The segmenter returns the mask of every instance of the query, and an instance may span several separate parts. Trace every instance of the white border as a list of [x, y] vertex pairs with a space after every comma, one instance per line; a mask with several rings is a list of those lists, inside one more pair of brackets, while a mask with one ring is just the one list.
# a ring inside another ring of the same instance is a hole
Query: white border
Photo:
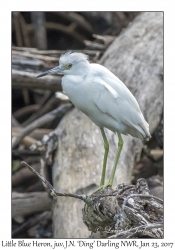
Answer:
[[4, 240], [11, 240], [11, 154], [11, 11], [51, 11], [55, 10], [72, 11], [108, 11], [160, 11], [164, 11], [165, 25], [165, 61], [165, 108], [164, 112], [165, 124], [165, 175], [165, 239], [161, 241], [175, 242], [174, 231], [175, 214], [174, 209], [174, 205], [175, 161], [174, 157], [175, 153], [175, 138], [174, 134], [175, 122], [175, 68], [175, 58], [174, 54], [175, 50], [175, 41], [174, 37], [175, 31], [174, 27], [175, 21], [175, 10], [173, 1], [162, 1], [158, 0], [136, 1], [132, 0], [124, 1], [116, 1], [112, 0], [104, 1], [96, 1], [92, 0], [84, 1], [69, 0], [65, 1], [52, 0], [48, 1], [23, 1], [15, 1], [17, 0], [10, 1], [6, 0], [1, 2], [1, 13], [0, 17], [1, 35], [0, 42], [1, 68], [0, 75], [1, 79], [0, 104], [0, 112], [1, 116], [0, 123], [0, 146], [1, 160], [0, 169], [1, 173], [0, 184], [1, 199], [0, 210], [0, 238]]

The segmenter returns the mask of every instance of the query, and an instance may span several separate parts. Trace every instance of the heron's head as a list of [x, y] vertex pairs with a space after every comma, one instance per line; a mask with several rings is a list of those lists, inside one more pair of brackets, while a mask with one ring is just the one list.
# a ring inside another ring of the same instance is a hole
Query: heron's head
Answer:
[[60, 56], [59, 62], [59, 66], [44, 72], [38, 75], [37, 78], [50, 74], [69, 75], [75, 75], [84, 74], [89, 65], [88, 56], [82, 53], [69, 51]]

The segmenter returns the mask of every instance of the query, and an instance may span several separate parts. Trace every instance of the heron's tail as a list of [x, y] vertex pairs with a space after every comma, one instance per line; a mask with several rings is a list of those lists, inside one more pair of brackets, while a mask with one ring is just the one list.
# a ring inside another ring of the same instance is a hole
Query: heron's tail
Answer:
[[148, 141], [151, 137], [149, 130], [149, 125], [145, 120], [143, 116], [142, 117], [141, 121], [137, 124], [127, 124], [128, 128], [127, 126], [127, 134], [129, 134], [133, 136], [134, 137], [139, 138], [143, 140], [147, 140]]
[[148, 141], [151, 137], [149, 130], [149, 125], [145, 120], [143, 117], [143, 122], [140, 124], [138, 124], [142, 130], [142, 133], [141, 133], [143, 137], [143, 139], [147, 140]]
[[149, 130], [149, 125], [144, 118], [143, 114], [141, 112], [140, 116], [141, 120], [138, 124], [137, 129], [140, 133], [140, 137], [138, 138], [145, 140], [147, 140], [148, 141], [151, 137]]

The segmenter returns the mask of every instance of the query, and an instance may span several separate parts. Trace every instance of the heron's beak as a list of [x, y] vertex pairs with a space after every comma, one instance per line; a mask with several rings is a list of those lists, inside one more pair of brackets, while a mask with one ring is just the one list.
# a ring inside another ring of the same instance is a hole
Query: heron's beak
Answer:
[[54, 68], [44, 72], [38, 75], [36, 78], [39, 78], [45, 76], [49, 74], [63, 74], [63, 70], [62, 69], [60, 66], [58, 66]]

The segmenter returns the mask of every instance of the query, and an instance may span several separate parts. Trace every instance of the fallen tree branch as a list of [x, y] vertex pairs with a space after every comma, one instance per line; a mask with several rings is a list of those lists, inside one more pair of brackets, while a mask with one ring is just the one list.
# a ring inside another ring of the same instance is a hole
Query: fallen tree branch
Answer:
[[72, 107], [72, 104], [64, 104], [62, 105], [56, 109], [52, 111], [38, 119], [33, 122], [26, 127], [18, 136], [13, 138], [12, 141], [12, 148], [16, 147], [21, 141], [24, 137], [30, 133], [35, 129], [40, 127], [47, 123], [52, 121], [57, 117], [61, 117], [67, 111]]
[[[40, 128], [41, 129], [36, 129], [28, 135], [31, 135], [29, 136], [37, 140], [41, 140], [43, 136], [48, 134], [52, 132], [54, 130], [50, 129], [46, 129]], [[24, 129], [25, 128], [19, 127], [12, 127], [12, 135], [16, 136], [21, 133]]]
[[27, 115], [25, 116], [29, 115], [28, 116], [32, 114], [34, 112], [39, 109], [39, 105], [38, 104], [34, 104], [32, 105], [28, 105], [21, 108], [14, 112], [13, 115], [16, 119], [20, 119], [21, 117]]
[[93, 33], [94, 30], [91, 24], [81, 15], [75, 12], [55, 12], [55, 14], [56, 14], [62, 18], [67, 19], [69, 21], [77, 23], [78, 26], [83, 28], [85, 30], [89, 32], [89, 33]]
[[38, 74], [39, 73], [27, 72], [19, 70], [12, 69], [12, 87], [15, 88], [24, 88], [37, 89], [41, 89], [53, 91], [53, 92], [60, 91], [62, 90], [61, 85], [61, 77], [57, 76], [46, 76], [46, 77], [42, 79], [42, 78], [38, 80], [36, 77]]

